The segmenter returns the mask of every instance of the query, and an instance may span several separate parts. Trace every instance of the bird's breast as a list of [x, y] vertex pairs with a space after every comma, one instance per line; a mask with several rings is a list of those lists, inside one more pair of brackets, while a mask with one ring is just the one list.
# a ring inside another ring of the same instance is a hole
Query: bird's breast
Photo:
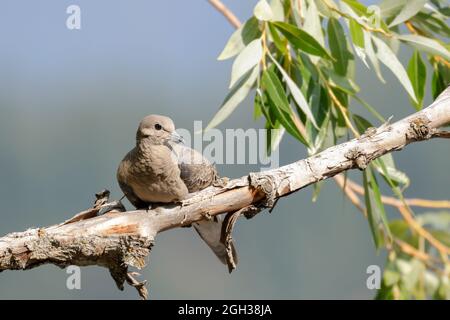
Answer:
[[146, 202], [158, 202], [167, 203], [182, 200], [188, 193], [187, 189], [180, 177], [180, 170], [176, 162], [166, 150], [157, 150], [153, 152], [148, 152], [142, 155], [137, 155], [130, 163], [128, 179], [128, 183], [132, 188], [138, 198]]

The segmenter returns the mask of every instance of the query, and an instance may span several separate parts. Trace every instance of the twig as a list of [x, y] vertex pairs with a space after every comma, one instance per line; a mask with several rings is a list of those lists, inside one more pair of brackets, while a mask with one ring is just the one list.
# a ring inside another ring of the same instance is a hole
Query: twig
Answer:
[[[419, 207], [439, 209], [450, 209], [450, 201], [446, 200], [434, 200], [415, 198], [406, 198], [405, 200], [406, 204], [410, 206]], [[382, 195], [382, 201], [384, 204], [396, 207], [404, 206], [403, 202], [393, 197]], [[348, 188], [354, 191], [359, 194], [364, 195], [364, 188], [350, 179], [347, 179]], [[334, 177], [339, 180], [343, 181], [344, 178], [341, 176]]]
[[[401, 211], [401, 210], [406, 209], [401, 201], [394, 198], [383, 196], [382, 203], [395, 206], [403, 215], [408, 224], [422, 235], [427, 232], [427, 240], [431, 240], [431, 244], [441, 252], [441, 255], [446, 255], [448, 248], [436, 239], [419, 225], [412, 223], [411, 215]], [[359, 193], [364, 194], [364, 189], [355, 183], [347, 179], [344, 190], [344, 178], [342, 175], [338, 175], [333, 178], [348, 198], [367, 218], [367, 211], [361, 204], [359, 197], [353, 192], [352, 187], [357, 186]], [[418, 250], [412, 246], [394, 236], [393, 239], [395, 243], [404, 253], [417, 258], [427, 263], [431, 267], [435, 267], [431, 264], [437, 260], [424, 252]], [[386, 202], [386, 199], [389, 199], [389, 203]], [[422, 201], [428, 201], [430, 200], [425, 200], [419, 199]], [[394, 203], [390, 200], [396, 201]], [[412, 199], [406, 199], [407, 201]], [[436, 247], [437, 243], [439, 247]]]
[[[412, 229], [424, 238], [440, 252], [442, 256], [449, 255], [450, 253], [450, 249], [435, 238], [415, 220], [411, 213], [409, 208], [401, 201], [392, 197], [382, 196], [382, 203], [393, 206], [397, 208], [404, 219]], [[437, 201], [422, 199], [405, 199], [405, 203], [408, 205], [425, 207], [430, 208], [450, 208], [450, 201]], [[364, 189], [359, 185], [347, 178], [347, 187], [352, 190], [364, 196]], [[338, 184], [342, 187], [344, 178], [341, 176], [336, 176], [335, 179]], [[352, 203], [355, 203], [355, 200], [351, 199]], [[359, 198], [357, 203], [359, 204]]]
[[348, 183], [348, 177], [344, 188], [344, 180], [345, 178], [341, 175], [337, 175], [333, 178], [338, 185], [343, 191], [347, 197], [358, 210], [362, 212], [365, 217], [367, 217], [367, 213], [365, 209], [362, 205], [359, 198], [349, 186]]
[[432, 261], [436, 262], [434, 258], [426, 253], [418, 250], [417, 249], [406, 242], [397, 238], [394, 238], [394, 243], [398, 246], [399, 246], [402, 251], [407, 254], [414, 257], [419, 259], [422, 261], [427, 262]]
[[435, 131], [437, 132], [433, 133], [433, 137], [437, 138], [441, 138], [450, 139], [450, 131]]
[[450, 255], [450, 249], [435, 238], [416, 221], [413, 217], [409, 209], [409, 208], [401, 205], [398, 209], [404, 219], [418, 234], [424, 238], [440, 252], [444, 260], [447, 255]]
[[338, 109], [342, 115], [347, 126], [352, 132], [353, 133], [355, 137], [360, 137], [359, 132], [355, 129], [348, 116], [348, 110], [339, 100], [334, 93], [330, 85], [329, 84], [327, 78], [326, 80], [320, 71], [319, 75], [323, 81], [324, 84], [327, 88], [328, 95], [329, 95], [333, 102], [338, 108]]
[[[408, 20], [404, 23], [408, 30], [413, 34], [418, 35], [431, 37], [431, 36], [422, 30], [415, 26], [414, 26], [410, 20]], [[438, 55], [434, 55], [433, 58], [436, 62], [444, 64], [446, 67], [450, 68], [450, 62]]]
[[208, 2], [220, 12], [230, 23], [230, 24], [236, 28], [238, 28], [241, 26], [241, 22], [239, 20], [232, 11], [227, 8], [220, 0], [208, 0]]
[[138, 292], [140, 296], [143, 300], [146, 300], [148, 297], [148, 289], [147, 291], [146, 285], [147, 281], [145, 280], [141, 282], [137, 281], [134, 277], [139, 275], [139, 273], [133, 272], [129, 272], [128, 274], [127, 272], [126, 279], [127, 283], [135, 288]]

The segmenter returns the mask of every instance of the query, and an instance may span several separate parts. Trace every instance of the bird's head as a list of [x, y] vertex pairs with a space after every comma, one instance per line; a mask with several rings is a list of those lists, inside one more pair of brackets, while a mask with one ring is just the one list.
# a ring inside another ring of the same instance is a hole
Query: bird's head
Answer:
[[149, 115], [142, 119], [138, 128], [136, 136], [136, 140], [137, 144], [143, 142], [155, 145], [160, 145], [165, 144], [168, 142], [182, 143], [183, 139], [175, 130], [175, 126], [172, 120], [166, 116], [156, 115]]

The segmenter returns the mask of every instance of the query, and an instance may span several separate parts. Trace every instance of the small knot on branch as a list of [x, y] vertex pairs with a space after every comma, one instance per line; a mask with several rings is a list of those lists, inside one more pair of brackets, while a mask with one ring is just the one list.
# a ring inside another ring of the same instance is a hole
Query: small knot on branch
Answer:
[[368, 160], [365, 153], [360, 149], [357, 147], [355, 147], [344, 154], [345, 158], [352, 160], [357, 168], [362, 171], [362, 170], [366, 169], [369, 161]]
[[263, 192], [265, 196], [263, 200], [261, 201], [260, 205], [267, 208], [270, 208], [274, 206], [277, 198], [278, 197], [275, 179], [272, 175], [266, 175], [262, 173], [249, 173], [249, 182], [250, 186], [259, 191]]
[[410, 126], [406, 134], [406, 138], [409, 140], [419, 141], [424, 140], [430, 139], [432, 136], [432, 131], [429, 127], [428, 125], [430, 121], [427, 118], [423, 117], [419, 117], [414, 119], [410, 122]]

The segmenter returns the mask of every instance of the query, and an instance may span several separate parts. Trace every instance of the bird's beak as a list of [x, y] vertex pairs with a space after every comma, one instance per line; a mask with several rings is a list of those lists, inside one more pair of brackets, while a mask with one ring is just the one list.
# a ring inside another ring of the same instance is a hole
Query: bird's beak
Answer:
[[184, 145], [184, 139], [175, 131], [170, 134], [170, 140], [176, 143], [183, 143]]

